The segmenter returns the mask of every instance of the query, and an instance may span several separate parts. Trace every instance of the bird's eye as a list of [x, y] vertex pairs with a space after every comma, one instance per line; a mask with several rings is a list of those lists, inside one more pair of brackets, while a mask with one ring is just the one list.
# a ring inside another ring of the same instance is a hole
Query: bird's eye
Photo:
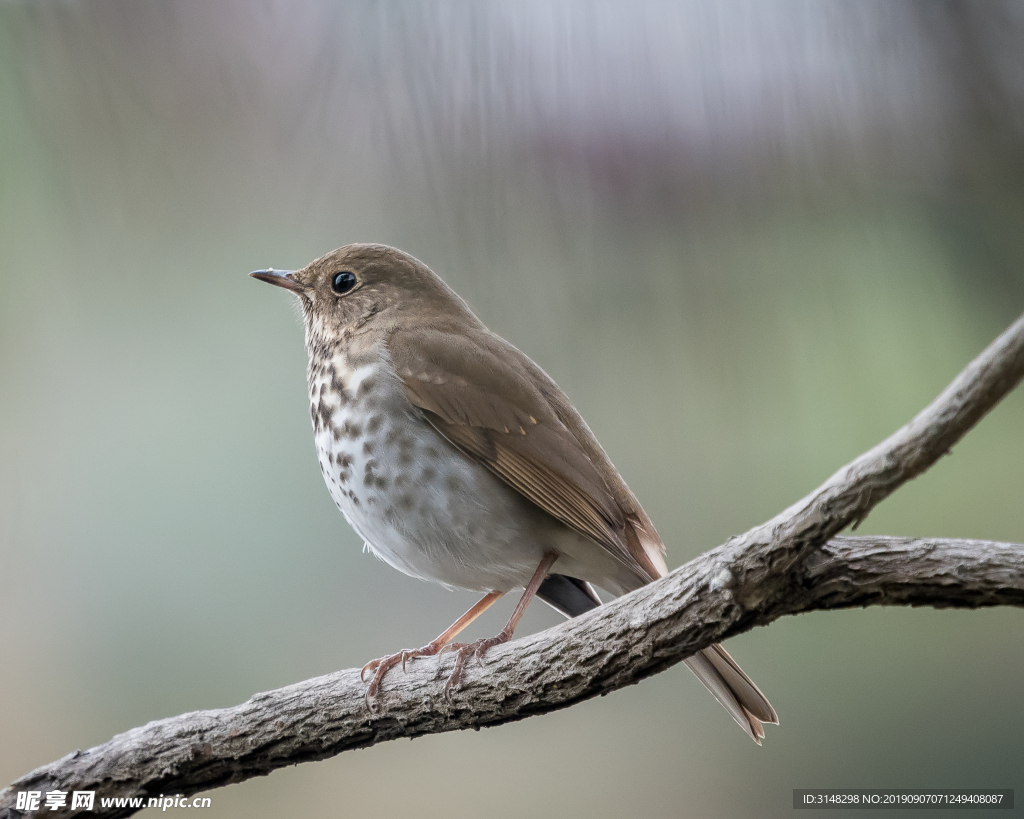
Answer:
[[331, 285], [333, 290], [336, 294], [342, 295], [352, 290], [355, 286], [357, 282], [356, 276], [351, 271], [343, 271], [334, 275]]

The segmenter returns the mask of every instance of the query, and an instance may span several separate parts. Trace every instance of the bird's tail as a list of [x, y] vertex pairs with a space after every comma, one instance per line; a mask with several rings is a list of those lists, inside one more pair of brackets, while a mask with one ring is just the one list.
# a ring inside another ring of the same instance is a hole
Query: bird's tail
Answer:
[[[720, 644], [715, 644], [684, 660], [686, 665], [725, 708], [745, 732], [759, 745], [764, 737], [763, 723], [777, 724], [779, 720], [775, 710], [756, 685]], [[600, 605], [600, 599], [590, 584], [576, 578], [555, 574], [547, 577], [538, 590], [537, 596], [568, 617], [577, 616]]]
[[688, 658], [684, 662], [705, 686], [725, 708], [745, 732], [759, 745], [764, 737], [763, 723], [778, 724], [778, 715], [767, 699], [751, 679], [732, 658], [720, 644], [715, 644]]

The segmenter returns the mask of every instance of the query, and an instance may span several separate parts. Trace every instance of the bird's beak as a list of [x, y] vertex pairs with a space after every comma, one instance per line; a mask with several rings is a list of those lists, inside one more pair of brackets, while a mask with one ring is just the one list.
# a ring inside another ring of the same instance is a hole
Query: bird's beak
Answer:
[[306, 288], [294, 278], [294, 271], [278, 270], [271, 269], [254, 271], [249, 275], [257, 279], [289, 290], [297, 294], [303, 292]]

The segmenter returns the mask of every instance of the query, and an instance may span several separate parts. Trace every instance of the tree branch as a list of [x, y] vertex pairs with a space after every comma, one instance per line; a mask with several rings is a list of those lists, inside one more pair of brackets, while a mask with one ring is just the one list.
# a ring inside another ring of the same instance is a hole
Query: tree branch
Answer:
[[99, 797], [189, 794], [240, 781], [283, 767], [394, 739], [499, 724], [558, 709], [639, 681], [713, 643], [796, 612], [874, 605], [920, 605], [969, 608], [997, 605], [1024, 606], [1024, 546], [980, 541], [834, 536], [849, 524], [857, 525], [880, 500], [934, 463], [1024, 377], [1024, 315], [977, 357], [932, 403], [893, 435], [837, 472], [818, 489], [771, 520], [684, 565], [661, 580], [552, 629], [491, 650], [486, 669], [468, 668], [461, 688], [446, 702], [435, 661], [412, 663], [407, 674], [389, 674], [381, 705], [374, 714], [367, 710], [357, 669], [344, 670], [256, 696], [236, 707], [180, 715], [135, 728], [85, 752], [78, 751], [28, 774], [0, 793], [0, 817], [14, 817], [17, 790], [96, 790], [96, 814], [127, 817], [135, 808], [100, 809]]

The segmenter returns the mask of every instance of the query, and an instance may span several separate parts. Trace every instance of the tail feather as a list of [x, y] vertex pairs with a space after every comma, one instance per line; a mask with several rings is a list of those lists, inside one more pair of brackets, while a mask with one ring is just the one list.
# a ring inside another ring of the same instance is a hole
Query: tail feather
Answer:
[[760, 745], [764, 735], [763, 723], [778, 724], [778, 718], [774, 709], [757, 687], [720, 645], [716, 644], [688, 658], [684, 662], [754, 742]]
[[737, 699], [745, 709], [762, 722], [770, 724], [778, 724], [779, 718], [775, 710], [757, 686], [720, 644], [714, 644], [704, 651], [708, 658], [726, 681], [729, 687], [735, 694]]
[[550, 574], [541, 584], [537, 592], [536, 596], [567, 617], [576, 617], [602, 604], [591, 584], [573, 577], [557, 574]]
[[[715, 644], [688, 658], [684, 662], [755, 743], [760, 744], [765, 735], [763, 723], [778, 724], [778, 714], [757, 686], [720, 644]], [[537, 596], [566, 616], [575, 617], [600, 605], [600, 600], [590, 583], [564, 575], [552, 574], [547, 577], [538, 590]]]

